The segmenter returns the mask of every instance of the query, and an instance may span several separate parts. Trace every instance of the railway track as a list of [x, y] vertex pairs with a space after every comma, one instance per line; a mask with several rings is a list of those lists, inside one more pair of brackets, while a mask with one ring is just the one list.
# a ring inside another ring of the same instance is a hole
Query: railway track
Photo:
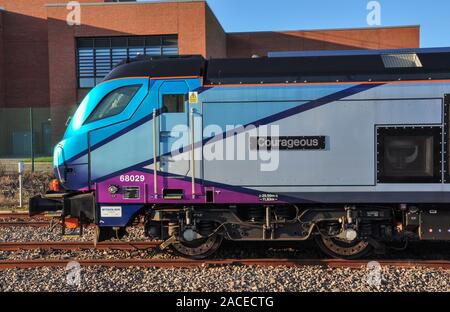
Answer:
[[[23, 219], [31, 219], [34, 217], [30, 217], [28, 212], [0, 212], [0, 219], [18, 218]], [[40, 215], [37, 217], [41, 217], [46, 216], [48, 215]]]
[[[55, 223], [61, 223], [61, 217], [59, 214], [55, 214], [39, 215], [31, 217], [26, 213], [0, 213], [0, 227], [23, 226], [40, 227], [44, 227], [48, 226], [55, 225]], [[143, 226], [143, 222], [138, 222], [135, 226]]]
[[42, 227], [50, 226], [52, 223], [49, 221], [0, 221], [0, 227], [1, 227], [23, 226], [40, 227]]
[[[261, 266], [269, 266], [273, 267], [280, 266], [290, 267], [303, 266], [324, 266], [334, 268], [342, 268], [363, 269], [367, 267], [369, 261], [365, 260], [358, 260], [350, 261], [331, 259], [317, 260], [279, 259], [236, 259], [210, 260], [202, 261], [186, 259], [173, 259], [169, 260], [163, 259], [87, 259], [79, 260], [73, 259], [83, 266], [103, 266], [121, 268], [135, 267], [152, 268], [185, 268], [208, 267], [232, 265]], [[47, 259], [42, 260], [4, 260], [0, 261], [0, 270], [20, 268], [53, 267], [64, 267], [72, 260]], [[391, 260], [379, 260], [378, 262], [382, 266], [405, 268], [421, 267], [430, 268], [437, 268], [450, 270], [450, 261]]]
[[[123, 268], [130, 267], [183, 268], [196, 267], [206, 267], [232, 265], [263, 266], [284, 266], [288, 267], [301, 266], [324, 266], [334, 268], [347, 268], [360, 269], [366, 267], [371, 260], [353, 260], [353, 261], [334, 259], [281, 259], [275, 258], [263, 259], [257, 258], [255, 259], [232, 259], [206, 260], [202, 261], [186, 259], [94, 259], [74, 260], [85, 266], [102, 266]], [[88, 249], [107, 250], [145, 250], [157, 248], [161, 242], [102, 242], [95, 245], [91, 242], [62, 242], [0, 242], [0, 251], [37, 250], [84, 250]], [[38, 260], [4, 260], [0, 261], [0, 269], [47, 267], [65, 267], [70, 260], [50, 259], [40, 259]], [[375, 260], [383, 266], [408, 268], [413, 267], [440, 268], [450, 271], [450, 261], [444, 260]]]
[[53, 220], [54, 215], [41, 215], [34, 217], [29, 217], [28, 213], [16, 212], [8, 212], [6, 213], [0, 213], [0, 227], [22, 226], [43, 227], [51, 225]]
[[78, 242], [70, 241], [68, 242], [62, 241], [60, 242], [0, 242], [0, 251], [34, 250], [53, 250], [74, 250], [87, 249], [110, 250], [143, 250], [157, 248], [161, 242], [101, 242], [95, 245], [93, 242]]
[[[236, 259], [208, 260], [202, 261], [186, 259], [88, 259], [79, 260], [73, 259], [83, 266], [102, 266], [123, 268], [130, 267], [135, 267], [178, 268], [209, 267], [217, 266], [234, 265], [261, 266], [284, 266], [288, 267], [301, 266], [324, 266], [334, 268], [347, 268], [360, 269], [366, 267], [370, 260], [357, 260], [349, 261], [333, 259], [315, 259], [311, 260], [297, 259]], [[92, 242], [75, 242], [71, 241], [67, 242], [62, 241], [60, 242], [0, 242], [0, 251], [37, 250], [84, 250], [88, 249], [107, 250], [145, 250], [157, 248], [161, 242], [101, 242], [96, 245]], [[48, 226], [52, 224], [51, 219], [52, 216], [42, 216], [31, 218], [25, 213], [0, 213], [0, 226]], [[40, 259], [36, 260], [0, 260], [0, 270], [18, 268], [53, 267], [65, 267], [70, 260], [48, 259]], [[380, 265], [384, 266], [408, 268], [413, 267], [439, 268], [447, 270], [450, 270], [450, 261], [442, 260], [427, 261], [421, 260], [377, 260]], [[13, 221], [7, 219], [18, 219]]]

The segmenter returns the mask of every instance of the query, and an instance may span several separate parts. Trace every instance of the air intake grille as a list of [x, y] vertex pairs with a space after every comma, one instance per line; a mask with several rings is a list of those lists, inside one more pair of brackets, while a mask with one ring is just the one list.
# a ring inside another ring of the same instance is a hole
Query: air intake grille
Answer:
[[422, 64], [417, 54], [415, 53], [403, 53], [401, 54], [389, 54], [381, 55], [385, 68], [413, 68], [422, 67]]

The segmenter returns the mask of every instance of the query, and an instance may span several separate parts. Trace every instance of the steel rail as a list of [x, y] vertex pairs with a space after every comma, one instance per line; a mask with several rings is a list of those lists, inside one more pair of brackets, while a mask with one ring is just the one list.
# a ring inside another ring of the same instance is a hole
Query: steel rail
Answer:
[[40, 219], [46, 219], [59, 218], [62, 216], [58, 213], [45, 213], [39, 214], [32, 216], [30, 216], [28, 212], [22, 213], [24, 212], [0, 212], [0, 219], [29, 219], [33, 220]]
[[54, 220], [55, 216], [51, 215], [41, 215], [30, 217], [28, 213], [9, 212], [5, 213], [0, 213], [0, 227], [19, 226], [25, 226], [42, 227], [51, 225], [53, 220]]
[[[33, 221], [31, 218], [32, 221], [21, 221], [23, 220], [17, 221], [0, 221], [0, 227], [23, 226], [21, 227], [25, 227], [28, 226], [33, 227], [46, 227], [56, 225], [60, 225], [63, 223], [59, 222], [53, 222], [53, 224], [51, 220], [48, 221], [40, 220]], [[140, 222], [136, 224], [135, 223], [134, 227], [142, 227], [144, 226], [143, 222]], [[89, 228], [95, 226], [93, 225], [88, 225], [84, 228]]]
[[0, 221], [0, 227], [20, 226], [42, 227], [49, 226], [53, 223], [49, 222], [43, 221]]
[[[44, 259], [42, 260], [4, 260], [0, 261], [0, 270], [20, 268], [53, 267], [64, 267], [71, 261], [76, 261], [82, 266], [102, 266], [122, 268], [134, 267], [149, 268], [183, 268], [208, 267], [231, 265], [262, 266], [267, 267], [273, 267], [282, 266], [287, 267], [310, 266], [322, 266], [334, 268], [342, 268], [365, 269], [370, 261], [364, 260], [345, 261], [333, 259], [319, 260], [278, 259], [238, 259], [212, 260], [202, 261], [186, 259], [175, 259], [171, 260], [159, 259], [71, 259], [64, 260], [56, 259]], [[393, 260], [379, 260], [381, 266], [404, 268], [416, 268], [420, 267], [431, 268], [438, 268], [446, 270], [450, 270], [450, 261]]]
[[59, 242], [0, 242], [0, 251], [34, 250], [49, 250], [53, 249], [58, 250], [67, 250], [86, 249], [109, 250], [141, 250], [152, 249], [157, 248], [160, 244], [160, 242], [101, 242], [96, 245], [92, 242], [87, 242], [61, 241]]
[[30, 218], [28, 213], [16, 212], [0, 212], [0, 218]]

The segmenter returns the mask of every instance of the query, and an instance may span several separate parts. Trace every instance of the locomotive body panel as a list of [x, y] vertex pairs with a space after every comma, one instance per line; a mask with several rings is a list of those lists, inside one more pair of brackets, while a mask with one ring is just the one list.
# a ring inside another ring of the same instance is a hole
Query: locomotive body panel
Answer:
[[[184, 132], [176, 128], [181, 125], [164, 120], [164, 128], [157, 119], [158, 190], [161, 196], [164, 189], [182, 189], [187, 202], [205, 202], [205, 187], [215, 187], [224, 195], [215, 197], [220, 203], [236, 203], [232, 196], [249, 194], [253, 202], [259, 202], [258, 193], [279, 193], [280, 202], [314, 201], [327, 192], [334, 201], [358, 202], [364, 195], [370, 203], [380, 197], [393, 198], [389, 196], [365, 196], [373, 192], [397, 194], [396, 199], [400, 199], [409, 192], [431, 192], [450, 191], [445, 183], [385, 184], [377, 182], [376, 127], [432, 126], [443, 127], [443, 99], [433, 92], [450, 92], [450, 84], [428, 82], [420, 83], [365, 85], [323, 85], [249, 86], [231, 87], [223, 86], [200, 89], [200, 79], [176, 79], [187, 87], [183, 93], [196, 90], [200, 91], [198, 102], [194, 105], [186, 104], [183, 120]], [[153, 82], [150, 90], [130, 118], [89, 131], [91, 149], [84, 149], [84, 144], [78, 144], [79, 151], [71, 153], [79, 156], [65, 161], [65, 166], [73, 167], [68, 182], [72, 189], [88, 189], [87, 166], [90, 157], [92, 188], [98, 188], [100, 202], [121, 202], [119, 197], [112, 198], [104, 192], [111, 183], [123, 176], [144, 176], [145, 192], [146, 203], [162, 202], [154, 197], [153, 124], [152, 110], [160, 108], [161, 88], [167, 80]], [[249, 159], [252, 151], [251, 142], [262, 131], [268, 137], [272, 126], [278, 127], [278, 136], [290, 138], [303, 137], [324, 137], [325, 147], [321, 149], [293, 149], [268, 151], [269, 160]], [[190, 111], [194, 109], [196, 180], [195, 186], [197, 199], [190, 198], [192, 174], [190, 170], [191, 145], [190, 134]], [[216, 160], [204, 155], [217, 147], [222, 149], [221, 154], [215, 154]], [[272, 160], [275, 168], [261, 169]], [[182, 92], [166, 88], [164, 92], [171, 93]], [[239, 148], [244, 148], [244, 154], [238, 157]], [[121, 180], [118, 186], [126, 186], [126, 181]], [[161, 133], [174, 139], [169, 142]], [[77, 140], [84, 135], [77, 134], [73, 137]], [[348, 198], [340, 193], [349, 193]], [[349, 89], [352, 95], [346, 97]]]

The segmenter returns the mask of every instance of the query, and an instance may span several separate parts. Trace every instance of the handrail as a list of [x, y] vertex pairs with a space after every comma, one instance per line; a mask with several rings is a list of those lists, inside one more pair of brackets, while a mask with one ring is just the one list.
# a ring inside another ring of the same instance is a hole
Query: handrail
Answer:
[[192, 191], [192, 199], [196, 199], [195, 188], [195, 135], [194, 130], [195, 132], [194, 117], [195, 109], [191, 107], [191, 167], [192, 171], [191, 173], [192, 179], [191, 183]]
[[155, 108], [153, 111], [153, 153], [154, 173], [153, 177], [154, 187], [154, 198], [157, 199], [158, 195], [157, 174], [158, 176], [157, 169], [157, 164], [158, 166], [157, 157], [157, 134], [156, 136], [157, 128], [156, 124], [157, 118], [157, 111]]
[[91, 166], [92, 162], [91, 156], [91, 131], [88, 131], [87, 134], [88, 153], [88, 190], [91, 191], [92, 189], [92, 170]]
[[[59, 165], [59, 156], [60, 154], [58, 153], [56, 164], [56, 169], [58, 176], [60, 182], [63, 183], [66, 181], [64, 180], [63, 180], [60, 172]], [[63, 148], [61, 144], [58, 144], [57, 146], [57, 150], [59, 150], [63, 152]]]

